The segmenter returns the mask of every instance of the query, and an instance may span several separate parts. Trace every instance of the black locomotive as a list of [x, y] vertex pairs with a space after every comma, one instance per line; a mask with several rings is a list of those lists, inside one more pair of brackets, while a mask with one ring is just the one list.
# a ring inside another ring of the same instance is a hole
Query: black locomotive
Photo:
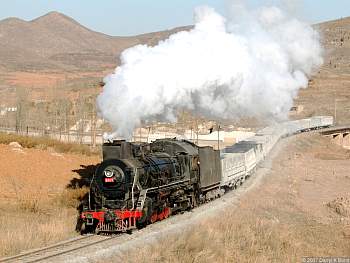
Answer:
[[220, 158], [219, 152], [210, 147], [200, 147], [188, 141], [172, 139], [161, 139], [149, 144], [137, 144], [124, 141], [115, 141], [103, 144], [103, 161], [97, 168], [91, 183], [88, 203], [80, 214], [80, 218], [85, 230], [98, 233], [103, 232], [127, 232], [137, 227], [141, 227], [159, 220], [166, 218], [172, 214], [189, 210], [201, 203], [221, 195], [220, 184], [221, 175]]

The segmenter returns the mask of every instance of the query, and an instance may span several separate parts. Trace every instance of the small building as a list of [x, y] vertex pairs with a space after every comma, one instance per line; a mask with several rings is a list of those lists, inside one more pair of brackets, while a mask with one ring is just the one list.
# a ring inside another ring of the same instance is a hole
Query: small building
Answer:
[[300, 114], [303, 110], [304, 109], [303, 105], [297, 105], [295, 107], [294, 105], [291, 109], [290, 108], [289, 115], [291, 115], [291, 116]]

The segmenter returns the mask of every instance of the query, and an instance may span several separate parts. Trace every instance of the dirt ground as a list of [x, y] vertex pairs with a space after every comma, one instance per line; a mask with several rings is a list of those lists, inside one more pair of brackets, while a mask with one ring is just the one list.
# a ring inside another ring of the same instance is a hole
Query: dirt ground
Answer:
[[99, 160], [99, 156], [89, 156], [57, 153], [53, 151], [49, 151], [37, 149], [18, 148], [7, 145], [0, 144], [0, 172], [0, 194], [1, 198], [16, 198], [16, 195], [28, 194], [29, 195], [39, 193], [43, 195], [54, 195], [59, 193], [66, 189], [70, 182], [80, 178], [79, 171], [84, 165], [89, 165], [96, 164]]
[[326, 22], [315, 26], [320, 33], [322, 45], [324, 48], [324, 63], [322, 67], [310, 77], [311, 80], [307, 89], [301, 89], [295, 101], [295, 105], [302, 105], [304, 109], [297, 118], [300, 118], [315, 115], [331, 115], [336, 117], [337, 124], [349, 124], [350, 114], [350, 17], [338, 20]]
[[89, 157], [84, 155], [62, 154], [51, 151], [36, 149], [28, 149], [0, 144], [0, 250], [0, 257], [15, 254], [27, 249], [44, 246], [67, 238], [76, 235], [75, 228], [78, 200], [87, 190], [83, 188], [75, 188], [82, 183], [82, 177], [90, 165], [96, 164], [99, 160], [98, 156]]
[[160, 234], [156, 239], [144, 241], [135, 246], [131, 246], [115, 256], [109, 257], [108, 260], [115, 260], [121, 256], [129, 262], [301, 262], [303, 256], [350, 256], [350, 174], [349, 152], [329, 142], [329, 140], [316, 134], [311, 135], [307, 134], [293, 137], [288, 139], [288, 145], [274, 160], [271, 168], [264, 165], [260, 170], [269, 169], [259, 184], [239, 197], [237, 202], [237, 196], [227, 199], [223, 209], [212, 216], [209, 213], [189, 228], [171, 233]]

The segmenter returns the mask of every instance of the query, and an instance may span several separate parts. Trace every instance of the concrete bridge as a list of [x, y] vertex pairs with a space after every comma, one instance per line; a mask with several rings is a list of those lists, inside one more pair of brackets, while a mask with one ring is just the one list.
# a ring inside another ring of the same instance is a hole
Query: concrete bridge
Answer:
[[321, 135], [328, 137], [335, 143], [345, 148], [350, 149], [350, 125], [346, 125], [348, 126], [336, 126], [325, 129], [324, 129], [321, 131], [320, 132]]

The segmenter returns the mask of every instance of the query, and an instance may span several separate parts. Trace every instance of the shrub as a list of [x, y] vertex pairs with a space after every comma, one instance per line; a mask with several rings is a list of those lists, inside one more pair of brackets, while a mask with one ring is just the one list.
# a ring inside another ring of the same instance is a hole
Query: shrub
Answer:
[[19, 143], [22, 147], [27, 148], [37, 148], [45, 150], [51, 148], [60, 153], [74, 153], [87, 155], [89, 156], [98, 154], [98, 149], [92, 149], [87, 145], [72, 143], [66, 143], [46, 137], [34, 137], [3, 133], [0, 132], [0, 144], [8, 144], [15, 141]]

